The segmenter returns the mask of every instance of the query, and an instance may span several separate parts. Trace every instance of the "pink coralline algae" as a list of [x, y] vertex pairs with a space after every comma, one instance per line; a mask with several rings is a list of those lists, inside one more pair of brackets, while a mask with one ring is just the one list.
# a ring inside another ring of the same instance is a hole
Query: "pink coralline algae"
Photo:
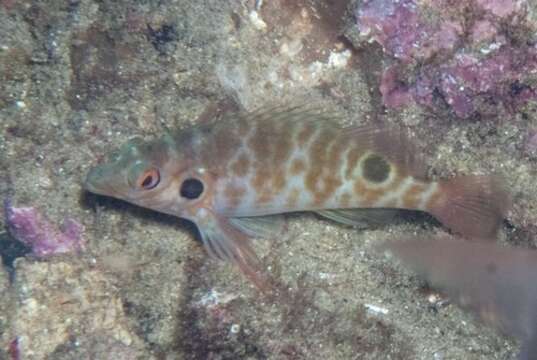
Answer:
[[364, 40], [380, 44], [389, 60], [382, 75], [380, 89], [384, 104], [389, 108], [397, 108], [413, 102], [433, 110], [448, 107], [457, 118], [492, 117], [513, 112], [529, 102], [537, 100], [537, 40], [534, 29], [535, 25], [527, 19], [527, 0], [428, 0], [424, 1], [410, 0], [366, 0], [357, 7], [355, 14], [360, 33]]
[[432, 56], [434, 52], [444, 49], [449, 50], [453, 49], [462, 31], [461, 26], [454, 22], [440, 22], [435, 26], [428, 22], [421, 20], [418, 3], [413, 0], [372, 0], [364, 1], [357, 11], [358, 26], [361, 34], [369, 40], [373, 40], [382, 45], [386, 53], [404, 63], [427, 58]]
[[20, 360], [19, 337], [16, 338], [10, 342], [8, 352], [10, 356], [11, 360]]
[[525, 150], [527, 154], [533, 157], [537, 157], [537, 129], [531, 129], [529, 132], [528, 136], [525, 143]]
[[31, 248], [31, 254], [38, 258], [45, 258], [57, 254], [72, 252], [78, 252], [84, 249], [84, 241], [82, 237], [83, 230], [83, 226], [75, 220], [70, 218], [65, 219], [59, 228], [54, 225], [42, 214], [35, 207], [13, 207], [10, 201], [6, 200], [4, 205], [6, 222], [9, 231], [14, 238]]

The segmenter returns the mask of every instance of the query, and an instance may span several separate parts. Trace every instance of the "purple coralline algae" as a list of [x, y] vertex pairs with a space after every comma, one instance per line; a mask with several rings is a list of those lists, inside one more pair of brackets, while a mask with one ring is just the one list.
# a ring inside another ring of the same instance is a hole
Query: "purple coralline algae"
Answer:
[[10, 356], [11, 360], [20, 360], [20, 359], [19, 338], [17, 337], [9, 343], [9, 347], [8, 352]]
[[82, 234], [84, 229], [82, 225], [75, 220], [70, 218], [65, 219], [59, 228], [54, 225], [41, 213], [35, 207], [13, 207], [10, 200], [6, 200], [4, 205], [6, 222], [8, 230], [14, 238], [31, 248], [31, 254], [38, 258], [45, 258], [57, 254], [72, 252], [81, 252], [84, 248], [84, 241]]
[[425, 1], [407, 0], [365, 0], [357, 7], [355, 14], [361, 37], [365, 40], [380, 44], [389, 61], [382, 74], [380, 88], [384, 104], [389, 108], [397, 108], [413, 102], [434, 110], [446, 106], [459, 118], [498, 116], [503, 113], [511, 113], [532, 100], [537, 100], [537, 39], [531, 23], [528, 18], [528, 5], [526, 0], [429, 0]]

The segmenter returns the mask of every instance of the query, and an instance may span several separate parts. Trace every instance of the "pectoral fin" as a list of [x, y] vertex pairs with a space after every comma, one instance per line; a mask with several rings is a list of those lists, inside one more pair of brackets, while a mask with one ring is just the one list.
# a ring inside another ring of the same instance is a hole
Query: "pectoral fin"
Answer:
[[238, 266], [242, 273], [248, 277], [254, 284], [259, 289], [263, 291], [268, 290], [269, 284], [268, 277], [263, 271], [262, 266], [259, 260], [251, 246], [251, 240], [247, 233], [234, 225], [226, 218], [221, 218], [211, 213], [197, 223], [201, 238], [205, 248], [210, 256], [217, 259], [229, 261]]

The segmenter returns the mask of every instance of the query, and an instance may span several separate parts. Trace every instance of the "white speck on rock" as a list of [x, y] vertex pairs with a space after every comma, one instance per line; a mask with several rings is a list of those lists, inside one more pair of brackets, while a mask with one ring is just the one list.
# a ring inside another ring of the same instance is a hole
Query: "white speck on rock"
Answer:
[[266, 30], [267, 26], [266, 24], [261, 17], [260, 17], [258, 12], [256, 11], [251, 11], [249, 14], [249, 19], [256, 29], [261, 30]]
[[237, 334], [240, 330], [240, 325], [238, 324], [232, 324], [230, 328], [230, 332], [233, 334]]
[[368, 312], [374, 315], [379, 315], [379, 314], [383, 315], [387, 315], [389, 312], [389, 310], [385, 308], [380, 307], [372, 304], [365, 304], [363, 305], [367, 308]]
[[345, 51], [337, 52], [331, 52], [328, 59], [328, 64], [330, 67], [337, 68], [342, 68], [346, 67], [350, 58], [352, 54], [349, 50], [343, 50]]

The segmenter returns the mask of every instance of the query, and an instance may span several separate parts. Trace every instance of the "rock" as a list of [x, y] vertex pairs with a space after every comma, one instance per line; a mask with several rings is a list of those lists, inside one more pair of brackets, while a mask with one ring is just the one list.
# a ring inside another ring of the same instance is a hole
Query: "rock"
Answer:
[[25, 259], [21, 259], [16, 262], [16, 279], [13, 285], [14, 297], [14, 314], [11, 325], [11, 335], [17, 337], [21, 359], [47, 359], [54, 354], [53, 358], [61, 358], [63, 352], [68, 352], [90, 355], [83, 358], [114, 359], [133, 359], [142, 355], [147, 358], [142, 342], [132, 331], [123, 310], [122, 302], [117, 291], [99, 270], [89, 268], [83, 264], [58, 260], [49, 262], [37, 262]]

